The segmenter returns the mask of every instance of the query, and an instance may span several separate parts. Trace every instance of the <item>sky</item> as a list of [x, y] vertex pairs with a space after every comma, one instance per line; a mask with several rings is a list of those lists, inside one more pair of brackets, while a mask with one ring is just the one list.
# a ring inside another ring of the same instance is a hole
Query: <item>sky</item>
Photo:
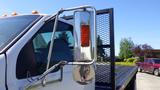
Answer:
[[48, 14], [52, 14], [54, 13], [61, 8], [66, 8], [84, 5], [91, 5], [95, 7], [97, 9], [114, 8], [114, 18], [115, 38], [115, 54], [118, 55], [119, 51], [119, 44], [121, 39], [124, 38], [131, 38], [135, 44], [145, 44], [145, 43], [150, 45], [155, 49], [160, 49], [160, 0], [0, 0], [0, 15], [4, 14], [5, 13], [10, 14], [13, 12], [17, 12], [21, 14], [30, 14], [32, 10], [37, 10], [41, 13]]

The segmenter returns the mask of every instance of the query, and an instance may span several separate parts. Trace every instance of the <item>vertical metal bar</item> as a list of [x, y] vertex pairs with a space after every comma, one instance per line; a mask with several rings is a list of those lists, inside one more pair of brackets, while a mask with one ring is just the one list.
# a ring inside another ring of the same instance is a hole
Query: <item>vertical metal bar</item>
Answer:
[[63, 68], [64, 67], [60, 66], [60, 81], [64, 80], [63, 79]]
[[46, 70], [48, 70], [49, 69], [50, 61], [52, 53], [53, 46], [54, 40], [55, 35], [54, 37], [54, 35], [58, 25], [58, 19], [60, 11], [56, 14], [54, 25], [53, 30], [53, 32], [51, 38], [51, 43], [49, 49], [47, 60], [48, 60]]
[[115, 79], [115, 54], [114, 41], [114, 11], [112, 7], [109, 11], [109, 15], [110, 25], [110, 47], [111, 45], [110, 50], [111, 64], [111, 86], [112, 90], [116, 90]]

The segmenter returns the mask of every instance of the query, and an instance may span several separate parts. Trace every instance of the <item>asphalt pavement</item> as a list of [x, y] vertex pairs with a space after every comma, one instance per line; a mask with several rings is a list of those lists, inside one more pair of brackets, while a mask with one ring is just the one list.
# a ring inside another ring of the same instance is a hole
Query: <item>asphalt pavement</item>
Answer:
[[137, 90], [160, 90], [160, 76], [155, 76], [151, 74], [146, 73], [142, 73], [138, 72], [137, 74], [137, 78], [136, 83]]

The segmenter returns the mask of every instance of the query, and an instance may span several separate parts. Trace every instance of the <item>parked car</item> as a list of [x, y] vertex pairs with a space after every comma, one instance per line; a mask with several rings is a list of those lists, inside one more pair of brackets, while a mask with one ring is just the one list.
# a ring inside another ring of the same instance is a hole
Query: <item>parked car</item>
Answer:
[[138, 70], [140, 72], [144, 71], [142, 72], [148, 72], [152, 73], [157, 76], [160, 75], [160, 58], [146, 58], [145, 57], [144, 62], [137, 62]]

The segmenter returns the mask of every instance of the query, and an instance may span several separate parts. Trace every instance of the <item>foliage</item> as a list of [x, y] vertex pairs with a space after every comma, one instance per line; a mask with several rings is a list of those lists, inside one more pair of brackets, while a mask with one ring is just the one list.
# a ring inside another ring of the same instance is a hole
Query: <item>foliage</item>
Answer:
[[132, 40], [130, 39], [132, 38], [123, 38], [122, 40], [121, 38], [120, 45], [120, 51], [119, 55], [120, 59], [125, 59], [129, 58], [133, 56], [132, 48], [134, 47], [134, 44]]
[[152, 52], [151, 52], [153, 48], [149, 45], [145, 44], [144, 45], [143, 43], [142, 48], [144, 55], [144, 57], [152, 57]]
[[127, 62], [115, 62], [116, 65], [127, 66], [135, 66], [135, 63]]
[[141, 45], [135, 45], [132, 50], [134, 55], [135, 56], [139, 56], [137, 57], [142, 56], [143, 56]]
[[150, 45], [146, 44], [141, 44], [143, 45], [135, 45], [132, 50], [134, 54], [134, 56], [140, 57], [141, 58], [148, 57], [152, 57], [153, 56], [151, 50], [153, 49]]
[[115, 61], [117, 62], [121, 62], [125, 60], [118, 57], [120, 56], [115, 56]]
[[131, 62], [135, 61], [135, 58], [128, 58], [126, 62]]
[[124, 59], [126, 60], [122, 62], [121, 60], [121, 62], [117, 62], [115, 63], [116, 65], [127, 66], [135, 66], [136, 64], [135, 63], [140, 59], [133, 57], [135, 58], [131, 57], [133, 58]]
[[128, 58], [126, 62], [135, 63], [139, 60], [136, 58], [131, 57], [133, 58]]

